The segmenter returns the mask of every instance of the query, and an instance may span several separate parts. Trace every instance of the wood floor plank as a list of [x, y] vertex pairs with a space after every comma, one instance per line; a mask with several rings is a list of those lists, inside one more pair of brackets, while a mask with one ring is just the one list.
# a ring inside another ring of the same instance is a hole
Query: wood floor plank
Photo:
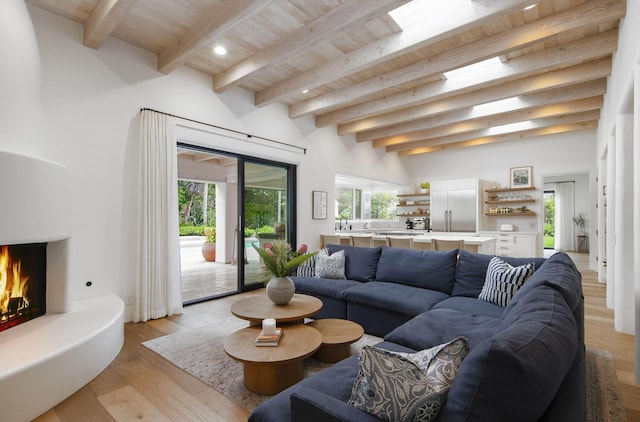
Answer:
[[[55, 406], [55, 412], [61, 422], [72, 421], [95, 422], [115, 422], [115, 420], [106, 409], [98, 400], [95, 394], [90, 387], [85, 386], [61, 403]], [[39, 417], [36, 421], [40, 422]]]
[[115, 368], [143, 397], [149, 401], [171, 420], [178, 421], [212, 421], [225, 421], [222, 417], [181, 388], [166, 374], [143, 360], [137, 360]]
[[50, 409], [50, 410], [41, 415], [33, 421], [36, 422], [61, 422], [61, 420], [59, 419], [55, 409]]
[[115, 391], [99, 396], [98, 399], [116, 421], [121, 422], [126, 422], [134, 420], [161, 422], [172, 422], [168, 418], [131, 386], [128, 385]]
[[97, 397], [120, 389], [128, 385], [127, 381], [114, 370], [112, 366], [109, 366], [101, 373], [99, 377], [94, 378], [88, 385]]
[[220, 393], [213, 389], [210, 388], [203, 391], [196, 396], [200, 401], [228, 421], [246, 421], [250, 413], [236, 404]]

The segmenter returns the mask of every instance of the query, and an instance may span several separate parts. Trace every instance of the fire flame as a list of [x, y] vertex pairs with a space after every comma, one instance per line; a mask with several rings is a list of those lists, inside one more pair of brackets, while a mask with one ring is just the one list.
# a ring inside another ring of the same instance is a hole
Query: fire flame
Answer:
[[9, 254], [9, 249], [7, 245], [0, 247], [0, 312], [5, 318], [8, 311], [9, 303], [11, 298], [21, 298], [22, 302], [20, 309], [28, 307], [27, 290], [27, 284], [29, 277], [22, 276], [21, 271], [21, 261], [13, 262]]

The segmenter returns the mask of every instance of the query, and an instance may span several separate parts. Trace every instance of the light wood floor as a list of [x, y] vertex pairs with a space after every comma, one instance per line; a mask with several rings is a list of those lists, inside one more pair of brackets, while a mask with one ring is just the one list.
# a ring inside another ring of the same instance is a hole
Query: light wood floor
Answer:
[[[199, 327], [229, 316], [229, 308], [233, 302], [256, 292], [252, 292], [219, 299], [186, 307], [182, 315], [166, 318], [145, 323], [129, 323], [125, 325], [125, 345], [115, 361], [95, 379], [72, 396], [38, 418], [36, 422], [55, 421], [67, 422], [88, 421], [129, 421], [133, 420], [168, 421], [245, 421], [248, 413], [202, 382], [178, 369], [140, 344], [145, 341], [178, 331]], [[629, 422], [640, 421], [640, 386], [635, 383], [633, 373], [634, 351], [634, 336], [616, 333], [613, 328], [613, 312], [607, 309], [605, 303], [605, 286], [597, 282], [597, 273], [582, 269], [585, 300], [586, 344], [598, 348], [610, 350], [614, 356], [617, 374]], [[574, 258], [579, 268], [586, 268], [587, 260], [577, 254]]]

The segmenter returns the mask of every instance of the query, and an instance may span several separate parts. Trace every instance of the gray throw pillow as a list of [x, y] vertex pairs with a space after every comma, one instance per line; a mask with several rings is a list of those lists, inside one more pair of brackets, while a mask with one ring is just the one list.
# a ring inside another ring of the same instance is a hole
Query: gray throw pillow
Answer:
[[523, 286], [525, 282], [535, 271], [535, 264], [532, 262], [515, 268], [498, 257], [493, 257], [488, 266], [484, 285], [478, 299], [503, 307], [507, 306], [517, 291]]
[[453, 383], [459, 367], [469, 351], [469, 345], [466, 338], [460, 337], [447, 343], [415, 353], [405, 353], [393, 352], [371, 346], [365, 346], [359, 355], [359, 371], [354, 382], [349, 404], [386, 421], [432, 421], [436, 419], [446, 400], [447, 394]]
[[315, 265], [315, 277], [319, 278], [334, 279], [346, 279], [345, 272], [345, 254], [344, 250], [339, 251], [329, 255], [325, 250], [321, 250], [316, 256]]

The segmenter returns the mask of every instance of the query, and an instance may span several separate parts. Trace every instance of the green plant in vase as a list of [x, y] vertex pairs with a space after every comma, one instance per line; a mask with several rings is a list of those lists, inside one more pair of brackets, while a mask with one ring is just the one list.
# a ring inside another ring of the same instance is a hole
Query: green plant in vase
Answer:
[[295, 292], [295, 284], [287, 277], [293, 274], [297, 267], [307, 260], [313, 257], [317, 252], [307, 253], [308, 247], [304, 243], [295, 251], [285, 240], [276, 240], [269, 243], [265, 243], [263, 248], [253, 246], [262, 259], [265, 267], [273, 276], [267, 284], [267, 295], [271, 301], [278, 305], [285, 305], [290, 301]]
[[581, 233], [586, 233], [586, 228], [588, 223], [588, 219], [587, 219], [585, 214], [581, 212], [572, 218], [574, 223], [578, 228]]
[[204, 229], [205, 241], [202, 245], [201, 249], [203, 257], [206, 261], [214, 262], [216, 258], [216, 227], [205, 227]]

